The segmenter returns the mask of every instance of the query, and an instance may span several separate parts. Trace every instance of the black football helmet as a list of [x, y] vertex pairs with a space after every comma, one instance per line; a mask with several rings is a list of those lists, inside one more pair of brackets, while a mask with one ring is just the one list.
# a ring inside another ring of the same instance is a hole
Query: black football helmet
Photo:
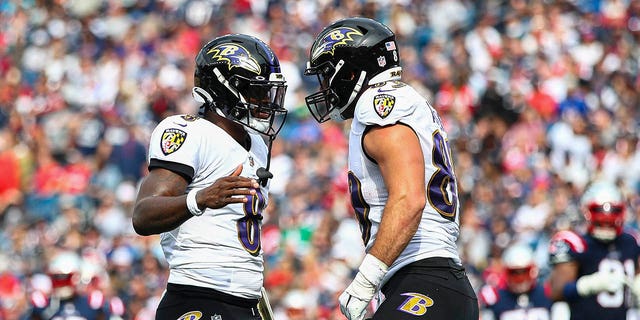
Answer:
[[386, 26], [372, 19], [359, 17], [353, 17], [337, 21], [325, 28], [316, 38], [310, 50], [310, 56], [304, 75], [317, 75], [321, 87], [319, 91], [306, 97], [306, 103], [311, 113], [318, 122], [324, 122], [331, 118], [335, 120], [345, 120], [353, 117], [355, 103], [365, 87], [378, 81], [374, 77], [388, 70], [391, 76], [399, 77], [401, 72], [399, 55], [394, 33]]
[[204, 108], [209, 108], [221, 116], [231, 120], [268, 137], [273, 140], [281, 128], [288, 112], [283, 106], [284, 99], [287, 86], [285, 78], [281, 72], [279, 60], [274, 54], [269, 46], [262, 41], [252, 36], [240, 34], [231, 34], [218, 37], [209, 42], [201, 49], [196, 58], [193, 95], [196, 100], [202, 103]]

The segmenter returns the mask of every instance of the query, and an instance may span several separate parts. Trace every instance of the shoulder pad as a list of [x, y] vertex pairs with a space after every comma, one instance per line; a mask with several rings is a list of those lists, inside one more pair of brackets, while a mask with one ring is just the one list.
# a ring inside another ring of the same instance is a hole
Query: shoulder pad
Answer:
[[495, 305], [499, 300], [499, 295], [498, 291], [495, 287], [488, 285], [484, 285], [479, 292], [478, 297], [480, 299], [480, 303], [489, 306]]
[[408, 86], [398, 86], [393, 82], [388, 82], [384, 84], [385, 85], [368, 88], [357, 103], [354, 118], [365, 125], [377, 125], [382, 126], [394, 124], [404, 117], [412, 114], [415, 108], [415, 97]]
[[554, 243], [559, 242], [563, 242], [569, 245], [570, 249], [575, 252], [579, 253], [583, 253], [586, 249], [587, 245], [584, 239], [578, 234], [572, 231], [566, 230], [557, 233], [552, 237], [550, 242], [552, 247], [551, 248], [552, 253], [554, 248]]
[[586, 242], [583, 237], [572, 231], [560, 231], [552, 237], [549, 246], [549, 263], [553, 265], [572, 261], [579, 255], [585, 252], [587, 248]]

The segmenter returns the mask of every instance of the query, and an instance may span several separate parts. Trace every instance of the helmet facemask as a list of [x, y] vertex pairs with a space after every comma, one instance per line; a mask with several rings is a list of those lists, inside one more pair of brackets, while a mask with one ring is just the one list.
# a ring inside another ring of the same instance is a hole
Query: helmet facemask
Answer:
[[234, 105], [230, 106], [230, 115], [232, 120], [243, 125], [256, 132], [262, 134], [275, 137], [278, 133], [284, 123], [286, 117], [287, 111], [282, 107], [287, 87], [284, 81], [272, 81], [259, 76], [253, 79], [249, 79], [238, 75], [233, 75], [230, 80], [238, 94], [238, 102]]
[[587, 232], [596, 239], [605, 242], [614, 241], [623, 231], [623, 227], [625, 216], [625, 204], [623, 195], [616, 185], [612, 183], [603, 181], [597, 181], [590, 185], [584, 194], [581, 200], [582, 209], [587, 223]]
[[524, 293], [530, 291], [533, 287], [535, 283], [537, 275], [537, 267], [533, 265], [529, 265], [524, 267], [518, 268], [506, 268], [506, 280], [509, 290], [517, 294]]
[[504, 270], [506, 279], [506, 285], [511, 292], [518, 294], [529, 292], [536, 284], [538, 273], [538, 269], [534, 259], [533, 252], [526, 244], [515, 244], [506, 249], [503, 255]]
[[193, 95], [196, 101], [206, 104], [219, 115], [240, 124], [253, 131], [273, 138], [278, 134], [286, 119], [287, 111], [283, 106], [287, 86], [282, 75], [278, 73], [272, 73], [269, 80], [259, 75], [251, 79], [236, 74], [227, 79], [216, 67], [211, 70], [216, 78], [230, 94], [225, 95], [235, 98], [225, 100], [214, 97], [205, 89], [194, 86]]
[[607, 202], [602, 204], [594, 203], [587, 205], [585, 217], [589, 221], [588, 232], [596, 239], [607, 242], [613, 240], [622, 233], [624, 218], [624, 206]]
[[341, 121], [353, 117], [353, 104], [360, 93], [367, 75], [365, 71], [360, 70], [351, 64], [341, 59], [335, 66], [329, 60], [315, 67], [308, 66], [304, 74], [307, 76], [316, 75], [320, 86], [320, 90], [306, 97], [305, 101], [311, 113], [317, 121], [321, 123], [331, 119], [337, 121]]

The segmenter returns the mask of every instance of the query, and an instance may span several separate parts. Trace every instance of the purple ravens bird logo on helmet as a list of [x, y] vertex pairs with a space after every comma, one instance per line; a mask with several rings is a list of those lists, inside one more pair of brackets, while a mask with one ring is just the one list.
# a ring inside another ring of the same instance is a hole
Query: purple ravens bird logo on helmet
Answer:
[[350, 27], [338, 27], [328, 32], [315, 48], [313, 48], [312, 56], [312, 60], [316, 59], [323, 54], [328, 53], [333, 55], [335, 48], [341, 45], [347, 45], [351, 42], [355, 41], [363, 36], [362, 32]]
[[239, 45], [226, 43], [213, 47], [207, 51], [207, 54], [211, 54], [210, 58], [214, 61], [226, 62], [230, 70], [231, 68], [238, 67], [257, 74], [261, 74], [261, 68], [259, 64], [250, 54], [247, 49]]

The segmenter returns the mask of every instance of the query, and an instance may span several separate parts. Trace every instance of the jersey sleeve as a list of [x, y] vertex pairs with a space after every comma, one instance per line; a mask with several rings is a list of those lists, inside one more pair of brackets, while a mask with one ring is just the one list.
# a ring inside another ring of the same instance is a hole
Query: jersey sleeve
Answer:
[[394, 89], [387, 85], [379, 88], [374, 87], [367, 90], [357, 104], [354, 118], [366, 126], [373, 125], [385, 126], [395, 124], [413, 113], [415, 108], [414, 97], [408, 93], [409, 88], [400, 88]]
[[549, 262], [553, 265], [576, 260], [586, 249], [586, 243], [582, 237], [575, 232], [566, 230], [568, 231], [561, 231], [555, 234], [550, 241], [549, 252]]
[[202, 136], [198, 134], [198, 130], [197, 123], [190, 121], [185, 121], [179, 115], [166, 118], [153, 131], [150, 139], [149, 154], [149, 170], [160, 168], [164, 168], [181, 175], [190, 183], [195, 175], [195, 169], [198, 165], [199, 153]]
[[633, 256], [636, 257], [633, 261], [640, 261], [640, 233], [637, 229], [629, 227], [625, 227], [622, 234], [618, 237], [620, 238], [625, 237], [629, 238], [628, 243], [629, 250], [631, 251]]

